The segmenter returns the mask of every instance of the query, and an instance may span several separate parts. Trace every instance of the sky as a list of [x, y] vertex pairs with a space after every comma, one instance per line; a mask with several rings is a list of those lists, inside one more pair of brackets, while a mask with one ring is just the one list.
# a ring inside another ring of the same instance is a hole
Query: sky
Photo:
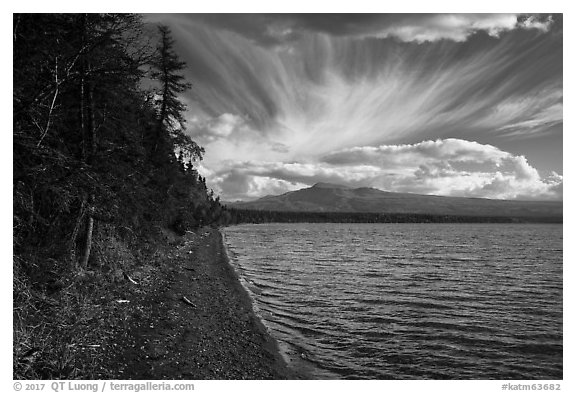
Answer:
[[271, 194], [279, 194], [324, 182], [390, 191], [437, 195], [532, 200], [562, 200], [563, 188], [563, 24], [562, 15], [474, 14], [148, 14], [146, 20], [170, 26], [179, 55], [187, 64], [185, 75], [194, 86], [180, 98], [187, 104], [187, 133], [207, 150], [203, 160], [196, 165], [208, 184], [224, 201], [249, 200]]

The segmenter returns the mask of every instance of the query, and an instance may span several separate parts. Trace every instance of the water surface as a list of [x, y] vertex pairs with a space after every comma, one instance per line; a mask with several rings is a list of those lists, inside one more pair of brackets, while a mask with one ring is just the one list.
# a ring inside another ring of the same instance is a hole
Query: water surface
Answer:
[[266, 224], [233, 226], [225, 229], [225, 242], [233, 264], [246, 284], [265, 323], [290, 357], [294, 367], [306, 367], [312, 378], [396, 379], [562, 379], [562, 225], [486, 224]]

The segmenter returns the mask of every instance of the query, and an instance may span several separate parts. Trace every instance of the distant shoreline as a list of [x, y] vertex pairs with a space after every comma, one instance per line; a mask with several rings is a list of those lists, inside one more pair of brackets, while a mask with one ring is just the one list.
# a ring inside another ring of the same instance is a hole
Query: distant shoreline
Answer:
[[232, 217], [231, 224], [252, 223], [320, 223], [324, 222], [329, 223], [508, 223], [540, 223], [563, 224], [563, 215], [537, 216], [492, 216], [470, 215], [431, 214], [413, 213], [384, 213], [334, 212], [309, 212], [243, 209], [229, 208], [228, 211]]

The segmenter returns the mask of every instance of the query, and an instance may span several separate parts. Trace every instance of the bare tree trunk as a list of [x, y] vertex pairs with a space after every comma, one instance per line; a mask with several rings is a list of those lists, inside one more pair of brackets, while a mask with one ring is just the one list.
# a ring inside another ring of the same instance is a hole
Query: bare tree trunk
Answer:
[[17, 33], [21, 18], [21, 16], [22, 15], [18, 14], [15, 21], [14, 20], [13, 35], [13, 40], [15, 44], [17, 40]]
[[[97, 150], [96, 137], [95, 114], [94, 89], [94, 83], [89, 81], [88, 86], [88, 100], [87, 104], [88, 116], [88, 128], [87, 132], [88, 140], [88, 153], [87, 160], [90, 165], [93, 160]], [[90, 72], [91, 70], [90, 64], [88, 68]]]
[[[87, 139], [86, 160], [90, 165], [96, 152], [96, 146], [95, 123], [94, 117], [95, 111], [94, 98], [93, 96], [94, 88], [93, 84], [89, 83], [86, 104], [88, 119], [86, 126], [87, 126], [86, 139]], [[94, 224], [94, 210], [95, 196], [92, 192], [89, 197], [89, 209], [87, 219], [87, 225], [86, 238], [83, 257], [80, 266], [83, 270], [87, 268], [91, 252], [93, 234]]]
[[92, 214], [93, 212], [93, 205], [89, 209], [87, 225], [86, 240], [85, 242], [84, 253], [80, 266], [81, 269], [87, 269], [88, 263], [90, 256], [92, 244], [93, 231], [94, 225], [94, 219]]
[[[81, 60], [80, 94], [80, 118], [82, 137], [82, 161], [86, 164], [90, 163], [94, 149], [93, 145], [94, 127], [92, 95], [92, 86], [87, 86], [86, 78], [88, 63], [84, 53]], [[94, 195], [90, 194], [88, 202], [87, 226], [83, 256], [79, 266], [80, 269], [86, 269], [91, 251], [94, 222], [93, 214], [94, 208]], [[83, 13], [81, 21], [82, 47], [86, 46], [87, 20], [87, 15]]]
[[69, 241], [69, 258], [70, 264], [72, 268], [76, 269], [78, 268], [76, 254], [76, 244], [79, 232], [84, 216], [84, 214], [86, 199], [82, 197], [82, 200], [76, 223]]

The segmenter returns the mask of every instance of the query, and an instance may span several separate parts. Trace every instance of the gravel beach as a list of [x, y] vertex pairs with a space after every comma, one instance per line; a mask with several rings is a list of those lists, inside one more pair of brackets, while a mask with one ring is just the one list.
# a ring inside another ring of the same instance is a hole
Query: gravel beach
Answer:
[[221, 379], [300, 379], [298, 375], [288, 369], [279, 352], [277, 344], [254, 313], [250, 299], [229, 263], [222, 242], [222, 236], [218, 230], [210, 228], [187, 234], [177, 242], [163, 264], [134, 273], [134, 289], [119, 307], [125, 307], [125, 332], [113, 342], [108, 365], [117, 375], [111, 376], [120, 379], [143, 379], [164, 380], [177, 379], [196, 380]]

